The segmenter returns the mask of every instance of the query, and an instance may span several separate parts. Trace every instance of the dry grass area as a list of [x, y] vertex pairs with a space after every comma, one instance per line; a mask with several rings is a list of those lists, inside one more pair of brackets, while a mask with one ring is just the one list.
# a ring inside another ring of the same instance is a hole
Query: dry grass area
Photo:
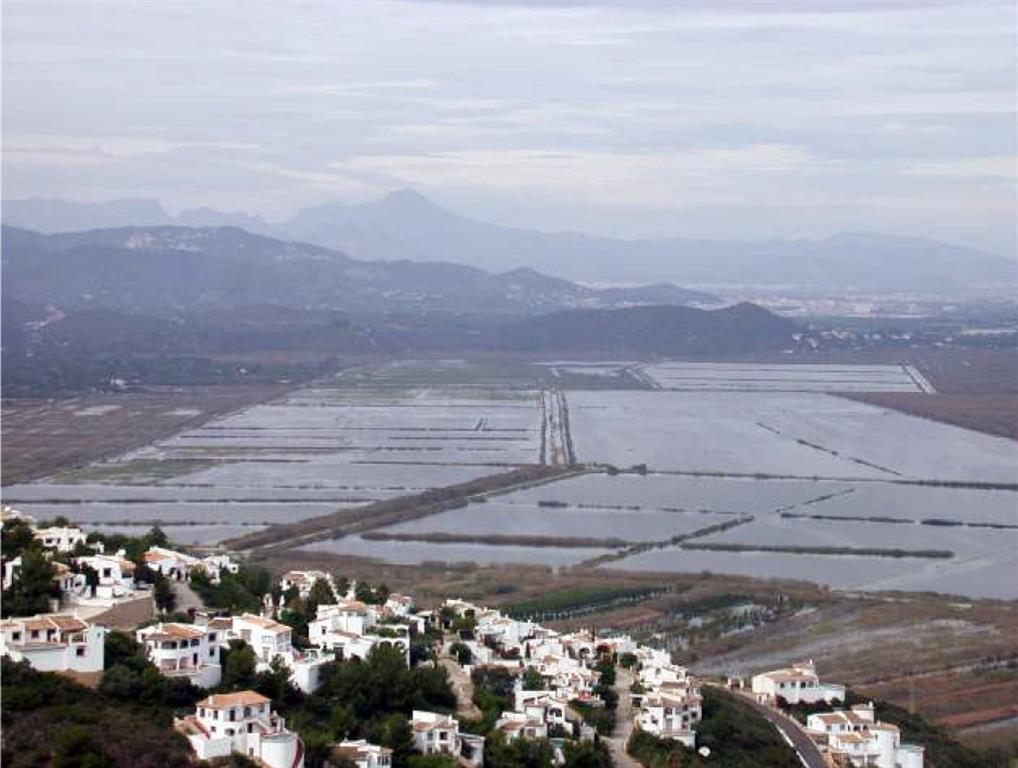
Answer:
[[[709, 673], [732, 672], [746, 674], [804, 658], [815, 658], [825, 678], [845, 683], [863, 693], [909, 707], [945, 724], [972, 725], [1010, 716], [1003, 708], [1018, 701], [1018, 604], [992, 601], [959, 603], [943, 596], [833, 596], [830, 602], [779, 623], [738, 638], [721, 639], [711, 647], [700, 647], [697, 668]], [[965, 723], [953, 719], [964, 714]]]
[[1018, 394], [978, 395], [948, 395], [942, 394], [928, 395], [916, 393], [869, 393], [865, 394], [846, 394], [845, 397], [867, 403], [900, 411], [911, 415], [991, 434], [1018, 440]]
[[150, 387], [141, 392], [99, 393], [58, 400], [6, 399], [2, 405], [2, 478], [5, 485], [44, 477], [57, 471], [80, 467], [103, 457], [111, 456], [197, 426], [225, 413], [279, 396], [291, 387], [284, 385], [258, 385], [242, 386], [222, 385], [218, 386]]

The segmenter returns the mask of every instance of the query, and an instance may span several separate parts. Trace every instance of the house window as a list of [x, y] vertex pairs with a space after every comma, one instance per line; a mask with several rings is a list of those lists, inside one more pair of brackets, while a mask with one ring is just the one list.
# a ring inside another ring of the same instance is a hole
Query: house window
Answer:
[[16, 642], [20, 641], [21, 637], [21, 633], [18, 631], [16, 631], [12, 633], [12, 641]]
[[79, 647], [77, 648], [76, 649], [76, 656], [79, 657], [84, 657], [85, 655], [85, 650], [87, 650], [83, 647]]

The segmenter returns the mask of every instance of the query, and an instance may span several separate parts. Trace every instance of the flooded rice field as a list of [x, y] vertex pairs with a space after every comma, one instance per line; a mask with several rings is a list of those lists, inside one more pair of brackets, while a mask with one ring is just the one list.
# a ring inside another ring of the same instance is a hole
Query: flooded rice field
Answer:
[[912, 366], [903, 365], [764, 364], [672, 362], [646, 366], [642, 369], [660, 388], [672, 390], [829, 392], [923, 392], [930, 393], [934, 390], [927, 380]]
[[1018, 442], [988, 435], [825, 394], [755, 392], [591, 391], [568, 393], [570, 428], [577, 460], [625, 467], [643, 463], [653, 470], [836, 478], [909, 479], [967, 482], [1018, 483]]
[[291, 522], [389, 498], [452, 485], [541, 461], [543, 412], [538, 390], [480, 388], [463, 391], [437, 386], [405, 387], [352, 385], [338, 379], [332, 383], [306, 387], [269, 402], [255, 405], [132, 451], [32, 483], [4, 487], [4, 501], [41, 520], [63, 516], [74, 522], [105, 526], [161, 524], [193, 543], [199, 535], [206, 541], [230, 538], [224, 527]]
[[452, 360], [399, 363], [344, 372], [341, 376], [232, 413], [133, 451], [35, 482], [3, 488], [4, 500], [41, 519], [63, 516], [88, 526], [128, 533], [159, 523], [178, 544], [212, 544], [277, 523], [291, 522], [507, 471], [522, 464], [584, 464], [582, 473], [472, 500], [466, 505], [366, 533], [307, 545], [306, 549], [405, 563], [441, 562], [520, 563], [565, 567], [585, 563], [623, 570], [725, 573], [810, 580], [842, 589], [932, 590], [977, 597], [1018, 598], [1018, 443], [841, 398], [833, 392], [931, 392], [929, 382], [909, 366], [870, 366], [599, 362], [485, 363]]
[[304, 550], [379, 559], [398, 564], [418, 564], [430, 562], [455, 563], [474, 563], [481, 565], [504, 563], [555, 566], [570, 566], [600, 555], [608, 554], [611, 550], [589, 547], [544, 547], [509, 545], [493, 545], [474, 543], [445, 543], [406, 541], [378, 541], [365, 539], [359, 536], [349, 536], [307, 545]]

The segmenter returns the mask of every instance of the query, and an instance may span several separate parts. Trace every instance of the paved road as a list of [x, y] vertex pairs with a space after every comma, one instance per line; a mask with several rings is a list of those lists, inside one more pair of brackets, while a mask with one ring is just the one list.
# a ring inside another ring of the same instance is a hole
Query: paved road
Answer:
[[171, 588], [176, 597], [175, 611], [180, 612], [185, 612], [192, 607], [197, 611], [204, 610], [205, 606], [199, 597], [190, 587], [185, 581], [170, 580]]
[[448, 671], [450, 683], [457, 699], [457, 715], [470, 719], [478, 719], [484, 715], [473, 702], [473, 684], [470, 676], [452, 657], [444, 656], [439, 659], [439, 664]]
[[739, 699], [755, 710], [766, 719], [784, 732], [792, 743], [799, 756], [807, 768], [830, 768], [817, 746], [796, 721], [789, 717], [769, 707], [758, 703], [748, 696], [739, 695]]
[[630, 690], [634, 677], [631, 671], [620, 667], [616, 667], [616, 681], [614, 689], [618, 696], [618, 703], [616, 715], [616, 726], [611, 736], [604, 739], [607, 744], [612, 755], [613, 763], [616, 768], [642, 768], [641, 764], [631, 757], [625, 750], [633, 728], [633, 715], [630, 697]]

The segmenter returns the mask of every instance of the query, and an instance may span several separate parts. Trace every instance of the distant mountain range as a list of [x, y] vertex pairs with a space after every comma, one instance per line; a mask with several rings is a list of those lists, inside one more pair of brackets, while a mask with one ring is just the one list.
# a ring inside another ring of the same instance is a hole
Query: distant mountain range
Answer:
[[45, 235], [5, 225], [2, 231], [2, 274], [4, 295], [31, 304], [53, 304], [65, 310], [99, 308], [154, 315], [268, 305], [306, 310], [334, 310], [372, 314], [398, 311], [497, 314], [528, 314], [582, 307], [618, 307], [646, 303], [721, 304], [719, 297], [667, 285], [598, 290], [522, 268], [499, 274], [453, 263], [404, 261], [359, 261], [325, 247], [278, 240], [232, 227], [149, 226], [108, 229]]
[[610, 283], [650, 282], [695, 285], [764, 287], [843, 294], [853, 290], [872, 293], [958, 293], [981, 287], [1018, 285], [1018, 261], [928, 239], [877, 234], [838, 234], [825, 239], [754, 242], [685, 239], [625, 240], [565, 233], [553, 234], [484, 223], [454, 214], [408, 189], [372, 202], [354, 205], [332, 203], [305, 209], [288, 221], [272, 223], [243, 213], [222, 213], [208, 208], [185, 211], [175, 218], [152, 200], [126, 200], [100, 204], [81, 204], [45, 200], [5, 201], [3, 208], [4, 223], [48, 233], [131, 225], [228, 226], [279, 239], [300, 241], [334, 249], [364, 261], [450, 262], [496, 272], [526, 267], [573, 281]]

